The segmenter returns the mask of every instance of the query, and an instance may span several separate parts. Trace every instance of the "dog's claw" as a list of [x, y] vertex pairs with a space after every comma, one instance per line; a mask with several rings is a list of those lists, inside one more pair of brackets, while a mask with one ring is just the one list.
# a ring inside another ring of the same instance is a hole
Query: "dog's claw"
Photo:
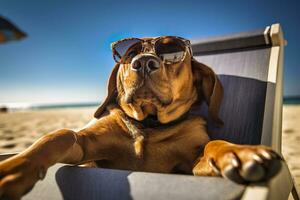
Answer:
[[261, 155], [266, 159], [269, 160], [273, 159], [272, 158], [271, 154], [267, 151], [265, 150], [260, 150]]
[[238, 168], [232, 165], [227, 165], [229, 166], [226, 166], [222, 172], [222, 176], [237, 183], [244, 183], [244, 181], [242, 177], [240, 176]]
[[216, 175], [221, 175], [221, 172], [219, 168], [216, 164], [214, 160], [211, 158], [209, 158], [208, 161], [209, 166], [211, 167]]
[[243, 166], [240, 173], [241, 173], [241, 175], [246, 181], [250, 181], [254, 182], [262, 180], [265, 176], [266, 173], [264, 167], [259, 163], [253, 160], [246, 162]]
[[255, 154], [254, 153], [253, 158], [256, 162], [260, 163], [260, 164], [264, 162], [263, 160], [259, 155]]
[[233, 166], [236, 168], [238, 168], [240, 166], [240, 162], [235, 154], [233, 154], [233, 156], [232, 161], [231, 161]]
[[270, 151], [270, 153], [272, 157], [273, 158], [281, 160], [283, 160], [282, 156], [277, 153], [273, 151]]

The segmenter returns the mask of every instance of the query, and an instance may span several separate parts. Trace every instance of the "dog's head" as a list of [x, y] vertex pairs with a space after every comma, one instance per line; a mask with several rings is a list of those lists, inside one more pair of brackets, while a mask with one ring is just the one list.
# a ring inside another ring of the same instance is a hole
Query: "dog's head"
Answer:
[[113, 43], [112, 47], [115, 59], [117, 63], [114, 68], [108, 82], [108, 94], [105, 100], [96, 112], [94, 116], [98, 118], [102, 115], [108, 105], [113, 103], [118, 104], [128, 116], [140, 121], [151, 115], [157, 116], [160, 123], [167, 123], [177, 119], [188, 111], [193, 104], [200, 103], [204, 100], [208, 104], [210, 117], [219, 124], [223, 122], [218, 118], [218, 114], [223, 92], [222, 87], [215, 73], [207, 66], [196, 61], [193, 57], [189, 41], [182, 38], [169, 36], [155, 38], [145, 38], [141, 39], [133, 38], [127, 39]]

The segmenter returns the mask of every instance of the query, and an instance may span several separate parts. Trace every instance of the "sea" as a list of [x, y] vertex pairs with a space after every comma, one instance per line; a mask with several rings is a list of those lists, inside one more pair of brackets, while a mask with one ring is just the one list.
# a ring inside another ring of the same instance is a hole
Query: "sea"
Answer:
[[91, 107], [95, 107], [100, 105], [100, 103], [98, 102], [86, 102], [82, 103], [0, 103], [0, 110], [5, 111], [13, 112], [18, 111], [22, 111], [39, 110], [48, 109], [67, 108], [76, 108]]
[[283, 100], [283, 104], [286, 104], [284, 105], [289, 104], [295, 105], [300, 104], [300, 96], [287, 96], [289, 97], [284, 97]]
[[[100, 102], [84, 102], [82, 103], [45, 103], [41, 104], [35, 103], [34, 104], [28, 103], [0, 103], [0, 110], [4, 111], [3, 110], [3, 109], [10, 112], [19, 111], [39, 110], [48, 109], [67, 108], [75, 108], [90, 107], [94, 107], [99, 106]], [[286, 105], [300, 105], [300, 96], [290, 96], [288, 97], [284, 97], [283, 100], [283, 104]]]

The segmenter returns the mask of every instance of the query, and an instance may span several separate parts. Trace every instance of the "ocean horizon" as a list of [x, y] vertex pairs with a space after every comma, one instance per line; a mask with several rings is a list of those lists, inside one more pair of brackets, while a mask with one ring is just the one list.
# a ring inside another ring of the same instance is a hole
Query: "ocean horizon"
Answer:
[[[94, 107], [99, 106], [101, 102], [79, 102], [73, 103], [75, 102], [71, 103], [0, 103], [0, 109], [7, 109], [7, 111], [13, 111], [11, 112], [18, 111], [38, 110], [47, 109], [68, 108], [75, 108], [90, 107]], [[299, 105], [300, 103], [300, 96], [289, 96], [283, 98], [283, 104], [286, 105]]]
[[285, 105], [290, 105], [288, 104], [295, 105], [296, 105], [300, 104], [300, 96], [287, 96], [283, 97], [283, 104]]
[[5, 110], [12, 112], [17, 111], [22, 111], [39, 110], [48, 109], [67, 108], [75, 108], [90, 107], [94, 107], [99, 106], [101, 102], [79, 102], [77, 103], [0, 103], [0, 109], [2, 110], [6, 109]]

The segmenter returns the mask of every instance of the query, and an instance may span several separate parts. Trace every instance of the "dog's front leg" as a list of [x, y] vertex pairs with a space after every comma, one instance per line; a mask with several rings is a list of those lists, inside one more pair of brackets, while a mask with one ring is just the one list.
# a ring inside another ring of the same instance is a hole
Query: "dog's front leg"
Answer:
[[[98, 120], [93, 124], [88, 127], [77, 132], [64, 129], [45, 135], [28, 148], [19, 154], [1, 162], [0, 163], [0, 199], [4, 198], [9, 199], [18, 199], [32, 188], [37, 181], [44, 178], [45, 175], [48, 168], [56, 163], [78, 164], [89, 161], [105, 159], [118, 158], [114, 152], [117, 151], [121, 144], [130, 144], [131, 140], [130, 135], [125, 131], [126, 129], [118, 113], [114, 113]], [[122, 149], [127, 149], [127, 146]]]
[[1, 162], [0, 163], [0, 199], [19, 199], [32, 188], [37, 181], [44, 178], [45, 175], [48, 168], [58, 162], [71, 163], [76, 163], [80, 162], [83, 156], [83, 151], [77, 141], [78, 139], [75, 132], [63, 129], [46, 135], [41, 138], [27, 149], [19, 154]]
[[197, 161], [193, 169], [193, 174], [201, 176], [222, 176], [235, 182], [239, 183], [243, 183], [261, 181], [266, 180], [271, 177], [275, 175], [279, 170], [281, 166], [280, 156], [268, 147], [261, 145], [239, 145], [220, 140], [216, 140], [214, 141], [210, 141], [205, 147], [203, 154]]

